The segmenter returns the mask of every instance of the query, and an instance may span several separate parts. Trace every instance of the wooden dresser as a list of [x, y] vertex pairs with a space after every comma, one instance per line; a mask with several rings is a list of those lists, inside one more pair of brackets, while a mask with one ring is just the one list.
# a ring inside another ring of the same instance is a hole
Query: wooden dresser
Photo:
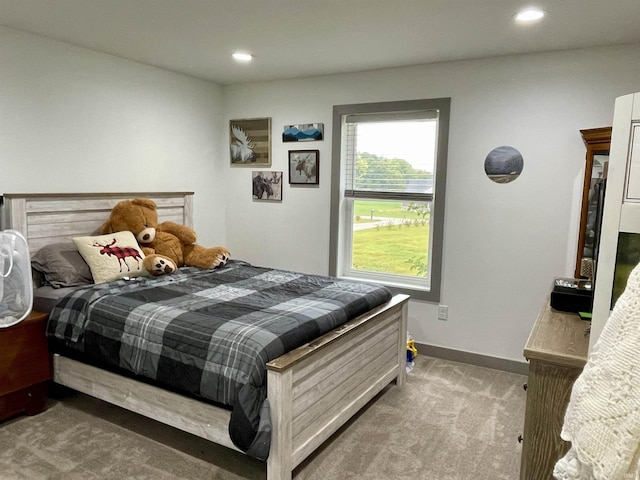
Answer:
[[32, 415], [42, 412], [45, 408], [47, 391], [47, 383], [51, 376], [51, 366], [45, 330], [46, 322], [48, 315], [40, 312], [31, 312], [28, 317], [21, 322], [13, 326], [0, 329], [0, 421], [23, 412]]
[[553, 468], [558, 459], [562, 457], [570, 447], [570, 443], [562, 440], [560, 434], [573, 385], [586, 363], [590, 336], [586, 332], [591, 322], [581, 320], [577, 314], [560, 312], [551, 308], [547, 299], [546, 304], [540, 312], [531, 332], [524, 350], [524, 355], [529, 361], [526, 405], [520, 480], [552, 480]]

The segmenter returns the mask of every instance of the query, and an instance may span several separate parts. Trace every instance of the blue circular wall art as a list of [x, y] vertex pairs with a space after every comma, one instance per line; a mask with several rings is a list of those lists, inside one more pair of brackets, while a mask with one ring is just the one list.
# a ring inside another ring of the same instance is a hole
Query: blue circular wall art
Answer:
[[497, 183], [508, 183], [514, 181], [522, 172], [524, 163], [523, 158], [518, 150], [509, 146], [501, 146], [492, 150], [487, 156], [484, 164], [485, 172], [489, 179]]

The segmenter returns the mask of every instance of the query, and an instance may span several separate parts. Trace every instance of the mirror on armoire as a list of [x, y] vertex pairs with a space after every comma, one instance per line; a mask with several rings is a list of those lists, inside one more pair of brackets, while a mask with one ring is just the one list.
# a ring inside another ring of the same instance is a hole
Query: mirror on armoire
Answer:
[[579, 232], [575, 274], [575, 278], [593, 278], [599, 243], [607, 173], [612, 127], [603, 127], [580, 130], [586, 149], [586, 159]]

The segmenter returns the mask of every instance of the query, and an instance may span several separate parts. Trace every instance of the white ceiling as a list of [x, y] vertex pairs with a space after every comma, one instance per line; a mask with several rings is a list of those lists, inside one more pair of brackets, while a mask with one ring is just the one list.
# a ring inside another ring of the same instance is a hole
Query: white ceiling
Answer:
[[[0, 25], [37, 34], [223, 84], [301, 77], [492, 56], [640, 42], [640, 0], [534, 0], [535, 5], [547, 11], [546, 19], [535, 25], [516, 25], [512, 17], [518, 9], [532, 4], [519, 0], [0, 0]], [[249, 65], [235, 64], [229, 54], [238, 49], [252, 53], [256, 59]]]

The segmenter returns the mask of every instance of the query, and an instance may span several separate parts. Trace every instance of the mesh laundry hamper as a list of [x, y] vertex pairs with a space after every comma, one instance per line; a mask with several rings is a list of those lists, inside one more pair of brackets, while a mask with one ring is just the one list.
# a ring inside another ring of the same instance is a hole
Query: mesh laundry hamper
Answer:
[[5, 328], [18, 323], [28, 316], [32, 309], [33, 297], [33, 288], [29, 250], [26, 240], [19, 232], [12, 230], [0, 231], [0, 328]]

